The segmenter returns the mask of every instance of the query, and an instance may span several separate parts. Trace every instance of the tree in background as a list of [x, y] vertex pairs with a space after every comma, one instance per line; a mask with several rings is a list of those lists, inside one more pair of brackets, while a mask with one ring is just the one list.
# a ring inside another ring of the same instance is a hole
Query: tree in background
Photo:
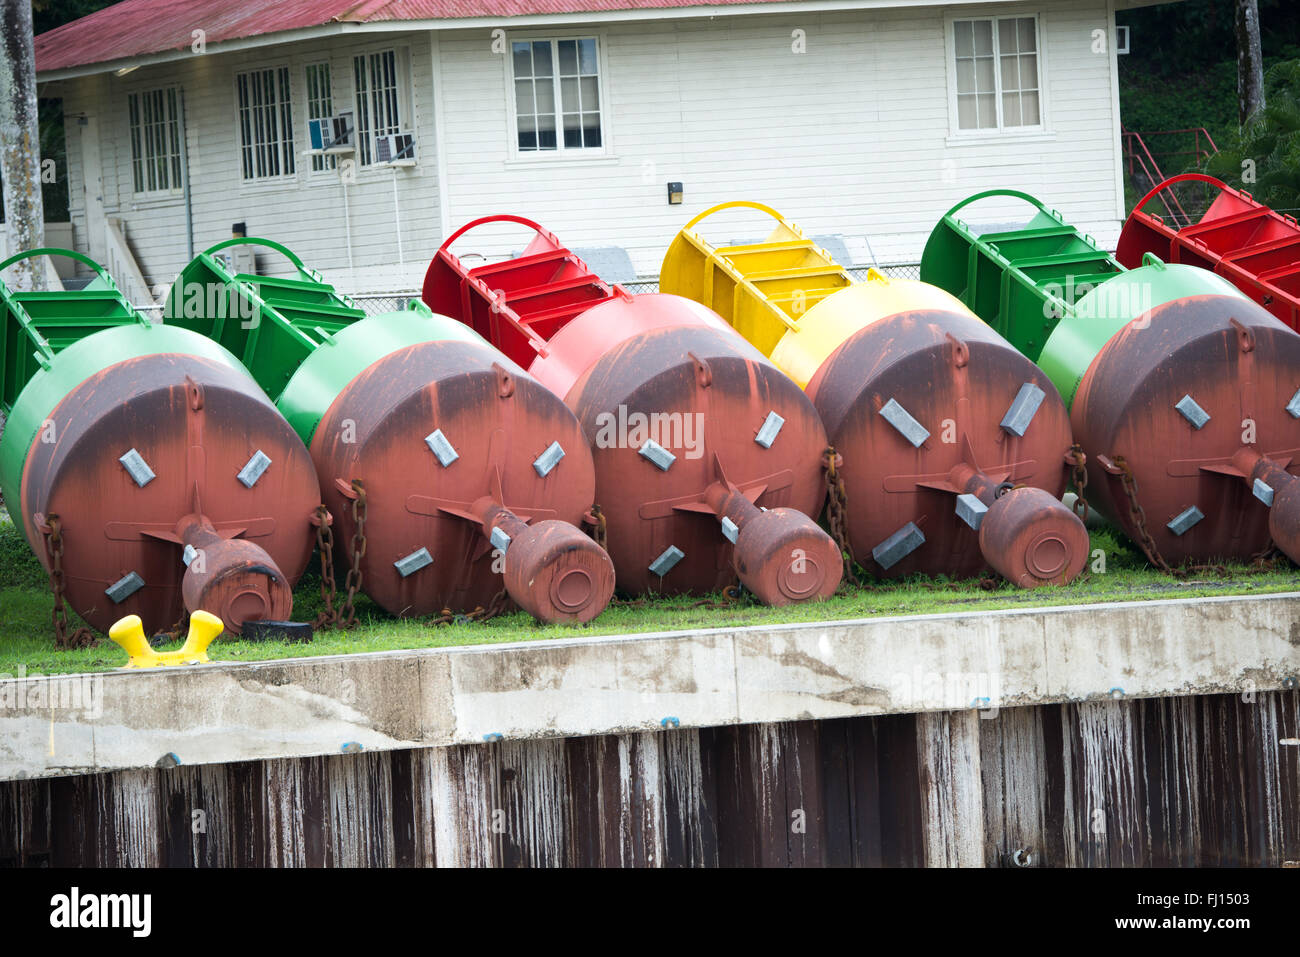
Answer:
[[1231, 134], [1218, 153], [1207, 160], [1203, 170], [1235, 187], [1252, 193], [1261, 202], [1277, 210], [1294, 213], [1300, 210], [1300, 59], [1274, 64], [1266, 73], [1263, 86], [1267, 92], [1264, 107], [1251, 116], [1238, 134]]
[[[0, 0], [0, 136], [5, 146], [0, 152], [6, 230], [9, 248], [19, 250], [35, 249], [44, 246], [44, 218], [40, 183], [41, 171], [31, 0]], [[18, 289], [44, 289], [44, 275], [41, 260], [29, 259], [14, 266], [13, 283]]]
[[1235, 32], [1236, 36], [1238, 75], [1238, 123], [1243, 126], [1265, 104], [1264, 91], [1263, 58], [1258, 4], [1257, 0], [1236, 0]]

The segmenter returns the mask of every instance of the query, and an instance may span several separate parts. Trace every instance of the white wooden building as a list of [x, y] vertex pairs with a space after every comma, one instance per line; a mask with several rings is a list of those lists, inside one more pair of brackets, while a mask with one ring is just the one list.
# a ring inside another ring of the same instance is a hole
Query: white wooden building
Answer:
[[[147, 285], [168, 284], [193, 253], [230, 236], [233, 223], [286, 244], [346, 291], [415, 289], [441, 239], [471, 218], [510, 212], [540, 221], [573, 248], [621, 247], [637, 275], [654, 276], [670, 239], [696, 212], [721, 201], [751, 198], [779, 208], [814, 236], [842, 236], [852, 264], [916, 262], [930, 229], [948, 207], [979, 189], [1010, 186], [1037, 195], [1104, 243], [1113, 243], [1124, 215], [1114, 23], [1119, 0], [989, 0], [957, 4], [912, 0], [729, 2], [690, 6], [660, 0], [337, 0], [259, 5], [246, 0], [127, 0], [36, 39], [41, 95], [64, 99], [74, 243], [122, 277], [137, 265]], [[353, 127], [352, 152], [312, 155], [309, 122], [348, 113]], [[522, 233], [469, 236], [458, 250], [496, 257], [521, 248]], [[415, 162], [380, 163], [384, 134], [410, 134]], [[683, 203], [669, 205], [669, 182], [682, 184]]]

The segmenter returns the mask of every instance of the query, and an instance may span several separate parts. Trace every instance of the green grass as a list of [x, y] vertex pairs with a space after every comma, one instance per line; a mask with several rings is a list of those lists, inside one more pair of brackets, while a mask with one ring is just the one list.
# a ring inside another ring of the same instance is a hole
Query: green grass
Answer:
[[[728, 602], [714, 594], [704, 606], [699, 598], [658, 598], [641, 602], [615, 603], [593, 623], [583, 627], [541, 626], [521, 611], [488, 621], [436, 626], [423, 619], [393, 619], [364, 598], [358, 602], [358, 625], [350, 631], [321, 631], [310, 644], [220, 640], [208, 652], [214, 660], [245, 661], [615, 634], [1011, 608], [1210, 595], [1256, 594], [1294, 589], [1296, 570], [1286, 563], [1269, 572], [1230, 566], [1228, 575], [1207, 574], [1180, 581], [1153, 570], [1131, 545], [1107, 529], [1092, 532], [1093, 547], [1105, 553], [1105, 572], [1089, 570], [1069, 587], [1023, 591], [1002, 583], [987, 591], [977, 580], [955, 581], [917, 577], [887, 584], [872, 583], [862, 588], [847, 587], [827, 602], [776, 609], [746, 601]], [[65, 673], [112, 670], [125, 662], [125, 653], [106, 638], [90, 649], [55, 650], [50, 627], [51, 600], [45, 573], [15, 526], [0, 511], [0, 674]], [[311, 572], [295, 591], [295, 618], [309, 621], [320, 610], [319, 578]]]

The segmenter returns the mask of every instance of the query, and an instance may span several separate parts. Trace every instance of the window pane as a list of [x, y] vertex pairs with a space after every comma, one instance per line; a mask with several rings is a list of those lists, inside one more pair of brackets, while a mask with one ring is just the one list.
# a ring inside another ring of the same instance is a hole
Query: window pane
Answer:
[[1018, 18], [1018, 48], [1020, 52], [1037, 51], [1035, 22], [1032, 17]]
[[959, 129], [974, 129], [978, 128], [975, 97], [972, 95], [958, 97], [958, 107]]
[[577, 62], [576, 41], [568, 40], [562, 40], [557, 43], [559, 61], [560, 75], [575, 75], [577, 71]]
[[1014, 56], [1001, 56], [1001, 83], [1003, 91], [1020, 89], [1018, 66], [1018, 58]]
[[1017, 20], [1009, 18], [1003, 18], [998, 21], [998, 34], [999, 52], [1003, 55], [1016, 52], [1017, 48], [1016, 32], [1017, 28]]
[[976, 97], [978, 106], [979, 128], [996, 128], [997, 124], [995, 94], [980, 94]]
[[566, 78], [561, 80], [561, 109], [566, 112], [578, 112], [581, 108], [578, 96], [578, 80], [574, 78]]
[[579, 42], [580, 72], [587, 75], [593, 75], [597, 73], [596, 43], [595, 39], [583, 39]]
[[513, 71], [516, 78], [528, 77], [532, 75], [532, 61], [529, 43], [517, 42], [512, 44]]
[[530, 115], [535, 112], [535, 103], [533, 91], [533, 82], [529, 80], [517, 80], [515, 84], [516, 105], [517, 113], [521, 115]]
[[959, 94], [975, 92], [975, 60], [959, 60], [956, 65], [957, 89]]
[[974, 39], [975, 55], [980, 56], [992, 55], [992, 20], [981, 20], [974, 23]]
[[976, 71], [976, 82], [977, 90], [982, 93], [991, 93], [995, 90], [993, 58], [982, 58], [975, 61]]
[[955, 25], [955, 51], [957, 57], [970, 57], [974, 55], [973, 42], [973, 24], [968, 21], [957, 21]]
[[537, 150], [536, 120], [530, 115], [518, 117], [518, 128], [519, 150], [524, 151]]
[[598, 110], [600, 105], [599, 100], [599, 78], [594, 77], [583, 77], [580, 82], [582, 110], [587, 111]]
[[1019, 74], [1022, 89], [1039, 89], [1037, 70], [1037, 56], [1032, 54], [1019, 56]]
[[539, 148], [545, 150], [552, 150], [557, 148], [556, 126], [555, 116], [551, 114], [544, 116], [539, 116], [537, 121], [538, 127], [538, 140]]
[[534, 75], [538, 77], [548, 77], [553, 76], [553, 69], [551, 45], [549, 41], [539, 41], [533, 43]]
[[563, 119], [564, 135], [564, 144], [566, 148], [582, 148], [581, 118], [579, 114], [565, 114]]
[[1038, 126], [1041, 122], [1040, 115], [1039, 96], [1038, 92], [1027, 92], [1021, 95], [1022, 124], [1028, 126]]
[[601, 146], [601, 139], [600, 118], [598, 113], [585, 113], [583, 117], [583, 132], [584, 146], [590, 148], [597, 148]]
[[538, 114], [548, 113], [553, 114], [555, 110], [555, 99], [553, 82], [549, 78], [536, 84], [535, 90], [537, 106], [536, 110]]
[[1002, 98], [1003, 120], [1004, 126], [1021, 126], [1020, 113], [1020, 93], [1004, 93]]

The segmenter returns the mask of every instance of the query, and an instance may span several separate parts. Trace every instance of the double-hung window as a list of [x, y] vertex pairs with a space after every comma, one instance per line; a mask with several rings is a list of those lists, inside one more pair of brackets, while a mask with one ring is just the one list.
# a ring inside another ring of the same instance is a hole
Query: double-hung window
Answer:
[[1042, 114], [1038, 22], [1034, 16], [954, 20], [953, 25], [953, 44], [957, 130], [968, 131], [1042, 127]]
[[377, 137], [408, 131], [403, 121], [403, 92], [399, 83], [399, 64], [401, 59], [395, 49], [354, 56], [354, 82], [358, 159], [360, 165], [367, 166], [380, 161], [375, 141]]
[[[333, 104], [330, 63], [326, 62], [307, 64], [305, 71], [307, 120], [329, 120], [333, 115]], [[336, 157], [330, 156], [313, 155], [311, 159], [312, 172], [317, 172], [334, 169], [336, 165]]]
[[181, 151], [182, 126], [179, 90], [176, 86], [128, 94], [129, 131], [131, 150], [133, 190], [136, 194], [168, 192], [182, 188]]
[[598, 44], [596, 37], [541, 40], [515, 40], [511, 45], [516, 143], [519, 154], [602, 150], [604, 142], [602, 122]]
[[236, 74], [236, 86], [241, 170], [242, 180], [251, 181], [289, 176], [295, 172], [293, 127], [289, 68], [279, 67]]

